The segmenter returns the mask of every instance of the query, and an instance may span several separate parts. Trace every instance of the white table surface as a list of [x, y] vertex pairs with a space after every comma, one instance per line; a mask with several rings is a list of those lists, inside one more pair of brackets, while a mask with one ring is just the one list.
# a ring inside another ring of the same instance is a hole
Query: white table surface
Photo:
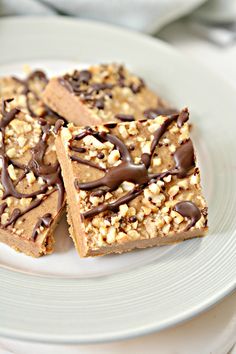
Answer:
[[[85, 345], [61, 346], [21, 342], [3, 338], [0, 338], [0, 354], [55, 354], [116, 354], [120, 353], [139, 354], [218, 354], [224, 354], [228, 353], [236, 341], [236, 291], [211, 309], [197, 317], [185, 323], [164, 331], [143, 337], [127, 341], [95, 345]], [[160, 33], [159, 36], [172, 44], [188, 56], [195, 58], [209, 66], [211, 70], [215, 70], [232, 82], [236, 90], [236, 43], [229, 47], [223, 49], [207, 42], [203, 39], [191, 32], [187, 25], [181, 22], [171, 25]], [[231, 354], [236, 354], [236, 348], [231, 351]]]

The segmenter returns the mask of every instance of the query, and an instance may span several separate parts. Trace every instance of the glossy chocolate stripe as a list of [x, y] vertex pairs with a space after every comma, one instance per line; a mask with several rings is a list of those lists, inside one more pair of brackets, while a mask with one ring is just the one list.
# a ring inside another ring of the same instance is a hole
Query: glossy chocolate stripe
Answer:
[[201, 217], [201, 213], [199, 209], [193, 202], [189, 201], [184, 201], [177, 203], [174, 208], [174, 210], [184, 217], [186, 217], [190, 219], [190, 223], [186, 226], [185, 231], [187, 231], [193, 226], [194, 226]]
[[117, 212], [119, 210], [119, 206], [121, 205], [129, 202], [135, 198], [142, 193], [143, 189], [142, 188], [140, 189], [135, 189], [128, 193], [124, 196], [111, 203], [106, 203], [102, 204], [97, 207], [91, 209], [87, 211], [82, 214], [82, 217], [86, 218], [90, 218], [102, 212], [109, 211]]
[[69, 146], [70, 150], [81, 153], [85, 153], [86, 152], [86, 148], [73, 146]]
[[37, 223], [36, 223], [32, 233], [32, 239], [35, 241], [37, 237], [39, 230], [40, 227], [47, 227], [47, 228], [51, 225], [52, 221], [53, 221], [52, 216], [50, 213], [46, 213], [41, 217], [39, 218]]
[[142, 154], [141, 159], [147, 169], [150, 167], [151, 160], [154, 152], [160, 140], [163, 135], [167, 130], [167, 129], [172, 122], [178, 118], [178, 116], [174, 115], [164, 121], [164, 123], [154, 132], [154, 136], [152, 141], [150, 150], [150, 154], [146, 153]]
[[132, 183], [140, 185], [149, 181], [149, 177], [146, 169], [144, 165], [142, 164], [137, 165], [132, 162], [128, 161], [124, 161], [117, 166], [111, 168], [106, 172], [105, 176], [100, 179], [91, 182], [83, 183], [78, 184], [79, 189], [84, 190], [91, 190], [95, 188], [108, 187], [109, 191], [113, 191], [117, 189], [124, 181], [132, 182]]
[[135, 119], [133, 115], [120, 114], [116, 114], [115, 117], [116, 118], [120, 120], [120, 121], [127, 122], [134, 121]]
[[105, 172], [107, 170], [105, 169], [97, 164], [96, 164], [92, 162], [81, 158], [77, 156], [72, 155], [71, 157], [70, 155], [70, 158], [72, 161], [76, 161], [82, 164], [87, 165], [89, 166]]

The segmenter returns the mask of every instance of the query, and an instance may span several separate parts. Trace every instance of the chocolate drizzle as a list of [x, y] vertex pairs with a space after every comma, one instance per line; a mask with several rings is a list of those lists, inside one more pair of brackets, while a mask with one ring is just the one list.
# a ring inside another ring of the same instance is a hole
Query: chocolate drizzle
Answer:
[[142, 89], [143, 88], [145, 87], [145, 84], [143, 80], [141, 79], [139, 79], [139, 83], [131, 83], [129, 86], [129, 87], [134, 94], [135, 94], [139, 93]]
[[95, 100], [94, 105], [96, 108], [100, 109], [104, 109], [105, 105], [105, 101], [103, 97], [102, 98]]
[[186, 217], [190, 219], [190, 223], [186, 226], [185, 231], [187, 231], [193, 226], [194, 226], [201, 217], [201, 213], [199, 209], [193, 202], [189, 201], [184, 201], [177, 203], [173, 209], [184, 217]]
[[[105, 98], [112, 98], [112, 94], [111, 90], [115, 87], [119, 87], [123, 88], [125, 87], [129, 88], [134, 94], [138, 94], [142, 89], [145, 85], [142, 79], [137, 80], [137, 82], [130, 82], [132, 83], [126, 81], [125, 71], [123, 66], [118, 66], [117, 70], [114, 74], [117, 78], [114, 83], [107, 82], [109, 78], [109, 74], [104, 78], [104, 82], [98, 83], [93, 81], [93, 75], [92, 71], [86, 70], [80, 71], [76, 70], [71, 74], [67, 74], [57, 80], [72, 94], [79, 96], [81, 100], [88, 103], [92, 106], [100, 110], [105, 108]], [[109, 68], [107, 69], [107, 65], [103, 65], [104, 70], [109, 72]]]
[[[186, 120], [186, 116], [184, 116], [181, 114], [175, 114], [167, 118], [161, 126], [155, 131], [150, 150], [150, 154], [142, 154], [141, 159], [142, 163], [138, 164], [134, 163], [128, 148], [117, 136], [107, 133], [94, 131], [90, 128], [88, 128], [75, 137], [76, 140], [82, 140], [87, 134], [92, 135], [101, 141], [109, 141], [119, 150], [122, 162], [118, 165], [105, 170], [105, 176], [94, 181], [83, 183], [79, 183], [76, 179], [75, 186], [76, 188], [81, 190], [92, 191], [92, 196], [103, 196], [106, 192], [115, 190], [125, 181], [127, 181], [135, 184], [134, 189], [115, 201], [110, 203], [104, 203], [87, 211], [81, 215], [85, 218], [90, 218], [102, 212], [109, 211], [116, 212], [122, 204], [129, 202], [141, 194], [148, 185], [169, 175], [174, 175], [180, 178], [186, 177], [191, 169], [195, 166], [193, 146], [191, 140], [187, 141], [178, 148], [174, 154], [173, 159], [175, 163], [174, 167], [169, 170], [162, 173], [152, 174], [148, 173], [152, 157], [157, 146], [161, 138], [167, 130], [169, 126], [173, 121], [177, 121], [177, 126], [182, 126]], [[93, 166], [93, 162], [83, 159], [82, 158], [82, 163], [98, 169], [98, 166]], [[81, 158], [76, 158], [72, 156], [72, 159], [81, 163]]]
[[82, 215], [85, 219], [88, 218], [94, 217], [96, 215], [102, 212], [109, 211], [116, 212], [119, 210], [119, 206], [121, 205], [129, 202], [135, 198], [143, 192], [143, 189], [141, 188], [136, 188], [138, 189], [134, 189], [125, 195], [115, 201], [111, 203], [105, 203], [91, 209], [83, 213]]
[[181, 128], [184, 124], [184, 123], [188, 121], [189, 117], [189, 113], [188, 108], [183, 109], [180, 113], [177, 121], [177, 123], [178, 128]]
[[70, 145], [70, 150], [81, 153], [85, 153], [86, 151], [86, 149], [81, 147], [71, 146]]
[[18, 209], [19, 208], [14, 209], [8, 221], [1, 227], [6, 228], [11, 225], [14, 225], [18, 218], [26, 214], [32, 210], [40, 205], [41, 205], [42, 202], [47, 199], [48, 196], [55, 192], [55, 189], [53, 189], [42, 195], [44, 196], [38, 199], [34, 199], [26, 209], [22, 210]]
[[133, 115], [120, 114], [116, 114], [115, 117], [116, 118], [120, 120], [120, 121], [127, 122], [134, 121], [135, 119]]
[[30, 89], [30, 82], [36, 78], [38, 78], [46, 84], [47, 84], [48, 80], [46, 75], [43, 71], [38, 70], [34, 71], [24, 80], [14, 77], [12, 78], [23, 86], [22, 95], [23, 93], [26, 97], [26, 105], [29, 112], [32, 117], [36, 117], [38, 116], [31, 107], [30, 104], [29, 94], [31, 93], [36, 100], [39, 101], [39, 97], [38, 96], [35, 92]]
[[86, 70], [81, 70], [79, 73], [78, 77], [78, 81], [81, 83], [83, 83], [88, 84], [92, 76], [90, 71]]
[[103, 125], [105, 126], [105, 127], [109, 129], [114, 129], [117, 125], [117, 123], [107, 123]]
[[76, 156], [72, 156], [70, 157], [72, 161], [76, 161], [82, 164], [84, 164], [97, 169], [102, 171], [106, 171], [105, 169], [98, 165], [90, 161], [80, 158]]
[[143, 155], [142, 153], [141, 159], [143, 163], [146, 166], [147, 170], [150, 166], [151, 160], [154, 152], [158, 143], [159, 143], [160, 139], [162, 136], [166, 131], [169, 126], [174, 120], [178, 119], [178, 115], [174, 115], [172, 116], [164, 121], [164, 122], [154, 133], [153, 141], [152, 141], [150, 150], [150, 154], [144, 153]]
[[5, 202], [1, 204], [0, 207], [0, 217], [1, 217], [7, 207], [7, 203]]
[[77, 186], [82, 190], [91, 190], [95, 188], [105, 187], [107, 191], [113, 191], [117, 189], [124, 181], [130, 182], [141, 185], [147, 183], [149, 179], [147, 171], [143, 164], [136, 165], [132, 161], [128, 160], [123, 160], [122, 163], [117, 166], [111, 168], [106, 172], [105, 176], [100, 179], [90, 182], [85, 183], [81, 183]]
[[[26, 209], [22, 211], [18, 208], [14, 209], [9, 219], [2, 227], [5, 228], [15, 223], [19, 217], [25, 214], [40, 205], [49, 195], [58, 190], [58, 210], [60, 210], [64, 201], [64, 188], [61, 176], [61, 171], [58, 162], [54, 164], [45, 164], [44, 157], [48, 146], [47, 141], [50, 134], [50, 126], [43, 118], [39, 122], [42, 128], [42, 134], [41, 138], [34, 148], [31, 149], [32, 156], [27, 165], [15, 161], [11, 161], [6, 154], [5, 147], [5, 127], [19, 114], [20, 110], [16, 108], [9, 111], [6, 110], [6, 104], [12, 100], [2, 100], [2, 118], [0, 122], [0, 130], [2, 134], [2, 140], [0, 150], [0, 157], [2, 161], [1, 180], [3, 188], [3, 193], [2, 200], [3, 200], [10, 196], [14, 197], [18, 199], [25, 198], [34, 198]], [[36, 177], [41, 177], [45, 184], [40, 189], [30, 193], [21, 193], [15, 189], [18, 184], [26, 175], [29, 171], [32, 171]], [[9, 175], [8, 170], [9, 163], [11, 163], [15, 166], [23, 171], [22, 175], [18, 179], [14, 185]], [[6, 208], [6, 202], [0, 205], [0, 216]], [[44, 195], [40, 198], [35, 198], [40, 194]], [[52, 186], [52, 190], [48, 188]]]
[[[37, 118], [38, 114], [32, 109], [30, 102], [30, 95], [38, 102], [42, 103], [42, 102], [36, 91], [31, 88], [31, 84], [35, 79], [39, 79], [45, 86], [48, 82], [48, 80], [47, 76], [43, 71], [39, 70], [35, 70], [28, 75], [26, 79], [23, 80], [13, 76], [12, 79], [21, 84], [23, 87], [21, 94], [25, 95], [26, 99], [26, 106], [29, 113], [32, 117]], [[44, 104], [43, 103], [44, 111], [43, 116], [47, 115], [57, 119], [59, 118], [63, 119], [57, 113], [52, 111], [49, 107]]]
[[177, 177], [182, 178], [186, 177], [188, 172], [190, 168], [193, 168], [195, 163], [194, 160], [194, 152], [192, 142], [193, 141], [189, 140], [186, 142], [177, 149], [173, 156], [175, 163], [175, 169], [171, 173], [177, 175]]
[[8, 172], [9, 159], [7, 155], [6, 156], [5, 145], [5, 129], [9, 123], [13, 120], [20, 111], [19, 109], [15, 108], [8, 112], [6, 110], [6, 103], [12, 102], [12, 98], [7, 100], [2, 100], [2, 118], [0, 122], [0, 130], [2, 134], [2, 140], [0, 150], [0, 157], [2, 161], [1, 182], [2, 185], [4, 190], [2, 200], [6, 199], [8, 196], [12, 196], [19, 199], [22, 198], [33, 197], [41, 193], [41, 191], [35, 192], [28, 194], [21, 193], [16, 190], [12, 180], [11, 179]]
[[160, 107], [156, 108], [151, 108], [144, 111], [144, 116], [148, 119], [154, 119], [159, 115], [167, 116], [170, 115], [174, 114], [178, 114], [178, 110], [170, 108], [164, 107]]
[[35, 241], [39, 231], [39, 229], [42, 225], [42, 227], [46, 227], [48, 228], [51, 224], [53, 220], [52, 217], [53, 216], [49, 213], [47, 213], [43, 215], [43, 216], [39, 218], [37, 223], [36, 223], [32, 233], [32, 239]]
[[53, 127], [53, 132], [57, 135], [61, 128], [64, 124], [64, 120], [60, 119], [58, 119], [55, 124], [54, 129]]

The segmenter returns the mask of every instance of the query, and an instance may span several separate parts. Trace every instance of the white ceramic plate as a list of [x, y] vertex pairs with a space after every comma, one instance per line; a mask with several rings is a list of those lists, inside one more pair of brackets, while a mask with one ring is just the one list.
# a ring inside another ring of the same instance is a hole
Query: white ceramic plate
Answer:
[[148, 82], [158, 92], [178, 107], [189, 106], [192, 113], [193, 139], [197, 148], [202, 171], [204, 189], [209, 205], [210, 234], [205, 238], [188, 241], [177, 245], [138, 251], [123, 255], [81, 260], [76, 254], [68, 235], [66, 224], [62, 221], [57, 233], [56, 253], [36, 260], [16, 253], [4, 245], [0, 244], [0, 335], [29, 340], [63, 343], [89, 343], [127, 338], [163, 329], [187, 319], [210, 307], [234, 289], [236, 284], [236, 187], [236, 141], [236, 107], [235, 92], [227, 83], [201, 66], [184, 57], [162, 42], [144, 36], [108, 26], [85, 21], [74, 21], [62, 18], [1, 19], [0, 26], [0, 75], [22, 73], [22, 64], [27, 63], [34, 67], [46, 68], [49, 74], [54, 74], [85, 63], [116, 61], [125, 63]]

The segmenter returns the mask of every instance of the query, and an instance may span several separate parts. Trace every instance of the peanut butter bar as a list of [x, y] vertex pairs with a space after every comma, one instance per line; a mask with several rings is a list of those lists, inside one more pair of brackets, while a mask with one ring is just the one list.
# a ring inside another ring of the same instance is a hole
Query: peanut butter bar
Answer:
[[180, 113], [167, 116], [157, 116], [153, 119], [138, 121], [114, 123], [82, 128], [74, 127], [72, 123], [66, 128], [59, 129], [56, 141], [56, 148], [59, 161], [61, 165], [67, 195], [68, 209], [68, 220], [70, 224], [70, 231], [76, 247], [81, 257], [104, 255], [110, 253], [122, 253], [133, 249], [169, 244], [204, 235], [207, 231], [207, 206], [201, 191], [199, 169], [196, 165], [196, 160], [192, 142], [189, 137], [188, 110], [184, 109]]
[[54, 111], [76, 125], [95, 125], [110, 121], [131, 121], [135, 119], [143, 118], [143, 112], [150, 108], [165, 110], [166, 106], [160, 98], [146, 86], [143, 80], [128, 72], [124, 66], [115, 64], [105, 65], [93, 66], [86, 70], [80, 71], [76, 70], [70, 74], [67, 74], [62, 77], [51, 79], [44, 92], [43, 97], [44, 102]]
[[54, 141], [54, 137], [51, 132], [51, 126], [44, 118], [38, 119], [20, 110], [16, 105], [13, 99], [3, 99], [0, 111], [0, 160], [1, 166], [0, 189], [0, 241], [5, 243], [17, 250], [34, 257], [38, 257], [44, 254], [51, 253], [53, 248], [53, 231], [61, 212], [64, 202], [64, 189], [61, 177], [59, 164], [56, 157]]

